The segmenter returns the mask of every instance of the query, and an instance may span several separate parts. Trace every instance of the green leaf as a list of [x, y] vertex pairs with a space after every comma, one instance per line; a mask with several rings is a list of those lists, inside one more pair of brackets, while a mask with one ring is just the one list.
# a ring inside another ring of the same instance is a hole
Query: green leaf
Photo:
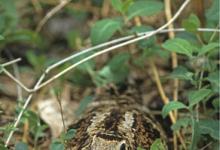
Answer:
[[177, 38], [173, 38], [175, 39], [170, 39], [165, 42], [162, 46], [164, 48], [172, 52], [176, 52], [177, 53], [187, 55], [188, 57], [192, 57], [192, 53], [194, 48], [189, 42], [183, 39]]
[[121, 52], [123, 53], [120, 53], [114, 56], [107, 65], [111, 67], [109, 68], [113, 71], [118, 71], [119, 68], [122, 68], [120, 67], [124, 65], [122, 64], [124, 64], [129, 60], [130, 56], [130, 54], [126, 52]]
[[3, 40], [4, 40], [4, 38], [1, 34], [0, 36], [0, 41]]
[[31, 43], [38, 46], [41, 45], [42, 45], [42, 40], [38, 33], [34, 32], [30, 30], [27, 30], [24, 29], [20, 30], [15, 30], [17, 31], [13, 33], [6, 36], [5, 38], [7, 43], [15, 42], [19, 41], [20, 42], [26, 42]]
[[146, 150], [138, 146], [137, 149], [138, 150]]
[[199, 52], [199, 55], [202, 55], [207, 53], [211, 51], [212, 50], [219, 48], [219, 43], [209, 43], [208, 45], [204, 45]]
[[190, 150], [194, 150], [198, 149], [197, 146], [197, 142], [199, 141], [201, 133], [199, 127], [199, 125], [198, 120], [197, 122], [194, 118], [192, 121], [192, 138], [190, 146]]
[[219, 0], [213, 0], [212, 2], [212, 6], [206, 11], [206, 15], [207, 23], [211, 23], [209, 22], [214, 23], [218, 23], [219, 21]]
[[122, 82], [126, 78], [129, 71], [129, 70], [126, 63], [129, 59], [130, 58], [130, 54], [128, 53], [123, 53], [125, 52], [121, 53], [120, 53], [114, 56], [107, 65], [102, 68], [98, 73], [99, 78], [95, 78], [99, 80], [99, 81], [96, 82], [102, 82], [101, 85], [103, 85], [109, 83], [118, 83]]
[[70, 48], [75, 49], [79, 48], [77, 46], [78, 39], [79, 41], [80, 39], [80, 35], [79, 31], [75, 30], [71, 30], [73, 31], [68, 32], [66, 37], [67, 39], [68, 44]]
[[150, 148], [150, 150], [166, 150], [166, 149], [161, 139], [156, 139], [153, 143]]
[[150, 16], [155, 14], [161, 11], [162, 11], [163, 7], [163, 3], [159, 1], [153, 0], [143, 1], [145, 0], [138, 0], [140, 1], [135, 1], [128, 9], [128, 15], [127, 13], [128, 20], [129, 20], [136, 16]]
[[170, 102], [164, 106], [162, 110], [162, 115], [164, 119], [169, 113], [170, 112], [174, 110], [181, 109], [187, 109], [187, 106], [184, 104], [178, 101], [172, 101]]
[[3, 144], [0, 144], [0, 149], [3, 150], [10, 150], [3, 145]]
[[123, 12], [126, 13], [127, 12], [129, 7], [133, 4], [133, 0], [127, 0], [123, 1]]
[[72, 129], [68, 130], [65, 134], [64, 140], [65, 138], [65, 140], [69, 140], [73, 138], [75, 136], [76, 130], [77, 129]]
[[[147, 39], [140, 40], [138, 43], [138, 46], [143, 49], [149, 48], [151, 47], [155, 47], [156, 43], [155, 45], [156, 41], [156, 36], [153, 36]], [[154, 30], [153, 29], [152, 27], [148, 26], [136, 26], [132, 28], [131, 31], [132, 34], [145, 32], [150, 31]]]
[[91, 32], [91, 40], [93, 45], [96, 45], [107, 41], [112, 37], [115, 32], [121, 29], [122, 24], [120, 20], [112, 19], [106, 19], [96, 22], [94, 26], [92, 27]]
[[81, 100], [78, 108], [75, 113], [77, 116], [83, 114], [81, 113], [85, 110], [89, 103], [91, 103], [93, 99], [93, 96], [87, 96], [85, 97]]
[[217, 111], [220, 107], [220, 103], [219, 98], [217, 98], [213, 100], [212, 103], [213, 106]]
[[53, 141], [50, 146], [50, 150], [65, 150], [65, 148], [64, 144], [59, 141]]
[[16, 10], [15, 1], [9, 0], [0, 0], [0, 11], [1, 9], [0, 18], [0, 33], [10, 33], [16, 30], [17, 29], [16, 27], [18, 20], [18, 14]]
[[111, 0], [111, 5], [112, 3], [113, 8], [121, 13], [123, 13], [123, 4], [121, 0]]
[[93, 85], [92, 84], [91, 78], [89, 74], [87, 73], [89, 72], [86, 72], [78, 68], [76, 68], [73, 73], [69, 78], [70, 82], [71, 80], [73, 84], [79, 85], [84, 87], [89, 86]]
[[[95, 61], [93, 60], [87, 60], [87, 61], [83, 63], [76, 67], [79, 69], [79, 70], [85, 73], [88, 73], [88, 71], [93, 70], [95, 67]], [[84, 54], [83, 54], [79, 56], [78, 56], [69, 62], [71, 62], [71, 64], [72, 64], [76, 63], [82, 60], [83, 59], [84, 59], [90, 56], [96, 52], [89, 52]]]
[[219, 78], [220, 72], [219, 71], [215, 71], [215, 72], [210, 73], [208, 77], [205, 79], [207, 80], [211, 83], [213, 90], [217, 93], [219, 93], [220, 85]]
[[198, 17], [194, 14], [191, 14], [187, 19], [183, 20], [182, 25], [186, 30], [186, 31], [193, 32], [197, 32], [197, 28], [201, 27], [200, 26], [200, 21]]
[[28, 150], [28, 145], [27, 144], [23, 142], [18, 142], [20, 143], [16, 143], [15, 148], [15, 150]]
[[173, 71], [169, 76], [169, 77], [174, 78], [185, 80], [189, 80], [192, 81], [193, 80], [192, 76], [193, 78], [193, 73], [187, 70], [188, 69], [182, 66], [178, 66], [178, 67], [173, 70]]
[[46, 63], [46, 59], [47, 60], [45, 55], [36, 55], [34, 52], [30, 50], [30, 52], [29, 50], [26, 54], [26, 56], [29, 62], [34, 68], [37, 72], [38, 71], [42, 70]]
[[123, 65], [122, 64], [121, 68], [118, 69], [120, 70], [114, 71], [109, 67], [111, 66], [106, 66], [101, 69], [98, 73], [98, 74], [101, 79], [102, 84], [101, 82], [101, 84], [102, 86], [108, 83], [119, 83], [123, 81], [124, 81], [127, 76], [129, 72], [129, 70], [127, 66]]
[[218, 83], [219, 85], [219, 79], [220, 71], [217, 71], [210, 73], [208, 77], [207, 78], [208, 81], [212, 83]]
[[188, 96], [189, 102], [189, 107], [191, 107], [203, 100], [213, 92], [209, 89], [201, 89], [199, 90], [189, 92]]
[[175, 131], [180, 130], [182, 126], [184, 128], [185, 128], [191, 123], [191, 119], [189, 118], [181, 118], [177, 120], [176, 123], [171, 126], [171, 129]]
[[208, 119], [204, 119], [206, 120], [200, 120], [199, 122], [199, 126], [202, 134], [209, 134], [213, 139], [220, 140], [220, 126], [219, 128], [220, 121], [218, 120]]

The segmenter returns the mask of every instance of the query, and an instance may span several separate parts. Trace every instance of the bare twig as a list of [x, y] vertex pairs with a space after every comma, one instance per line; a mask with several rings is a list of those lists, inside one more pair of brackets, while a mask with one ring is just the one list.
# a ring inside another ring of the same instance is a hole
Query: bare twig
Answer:
[[[171, 1], [169, 0], [165, 0], [165, 12], [167, 21], [171, 19], [172, 18], [171, 5]], [[176, 102], [178, 99], [178, 87], [179, 83], [178, 79], [174, 79], [173, 94], [173, 98]], [[178, 63], [178, 61], [177, 54], [174, 52], [171, 53], [172, 63], [172, 67], [173, 69], [177, 67]], [[177, 150], [177, 141], [176, 134], [173, 134], [173, 140], [174, 150]], [[169, 38], [172, 39], [175, 37], [175, 33], [173, 31], [169, 31], [171, 32], [168, 32]], [[174, 116], [177, 121], [178, 112], [176, 110], [172, 113], [174, 113]], [[174, 26], [172, 22], [168, 27], [168, 29], [174, 29]]]
[[209, 142], [209, 143], [202, 147], [200, 150], [204, 150], [208, 148], [209, 146], [213, 144], [213, 142]]
[[66, 131], [66, 128], [64, 118], [63, 109], [61, 97], [61, 93], [59, 91], [58, 93], [54, 92], [55, 95], [59, 105], [60, 109], [61, 116], [63, 127], [63, 131]]
[[[15, 128], [16, 128], [21, 119], [22, 116], [28, 105], [31, 100], [32, 96], [33, 98], [33, 93], [31, 93], [28, 97], [19, 114], [13, 126]], [[14, 132], [14, 130], [12, 130], [9, 134], [9, 135], [5, 143], [5, 147], [7, 147], [11, 139]], [[34, 88], [34, 89], [37, 88], [42, 81], [45, 77], [45, 74], [42, 74], [42, 75], [36, 84]]]
[[[12, 65], [15, 77], [16, 77], [16, 79], [20, 80], [20, 76], [19, 69], [17, 63], [13, 63]], [[17, 84], [16, 83], [17, 93], [17, 98], [18, 100], [22, 100], [23, 99], [22, 92], [22, 88]], [[8, 51], [6, 51], [6, 53], [11, 60], [14, 61], [15, 60], [12, 54]]]
[[40, 32], [40, 31], [46, 22], [54, 15], [60, 10], [64, 7], [71, 1], [69, 0], [60, 0], [60, 3], [47, 13], [45, 17], [41, 20], [36, 29], [36, 32]]
[[[167, 21], [171, 19], [172, 18], [171, 5], [171, 1], [169, 0], [165, 0], [165, 10]], [[178, 100], [178, 80], [176, 79], [174, 79], [174, 83], [173, 98], [174, 100]], [[172, 60], [172, 67], [173, 69], [177, 67], [178, 65], [178, 60], [177, 55], [174, 51], [172, 54], [171, 52]], [[169, 33], [168, 31], [169, 38], [173, 39], [175, 36], [175, 35], [174, 31], [170, 31]], [[168, 29], [172, 30], [174, 29], [174, 25], [171, 23], [168, 27]], [[173, 112], [175, 113], [175, 117], [177, 117], [177, 112]]]
[[[153, 61], [151, 60], [150, 59], [150, 64], [155, 80], [159, 93], [164, 104], [166, 104], [170, 102], [169, 98], [167, 97], [165, 93], [159, 77], [159, 74], [155, 65]], [[186, 150], [187, 148], [183, 138], [180, 133], [181, 132], [177, 132], [177, 135], [180, 141], [180, 142], [184, 148]], [[172, 111], [171, 113], [170, 111], [169, 115], [170, 119], [172, 123], [172, 124], [176, 123], [176, 119]]]
[[100, 55], [116, 49], [120, 47], [122, 47], [141, 40], [144, 39], [148, 38], [158, 33], [162, 30], [166, 28], [170, 23], [174, 22], [181, 13], [185, 7], [190, 1], [191, 0], [186, 0], [182, 5], [178, 11], [176, 13], [172, 19], [170, 19], [167, 23], [156, 30], [144, 35], [127, 41], [113, 46], [111, 47], [98, 52], [85, 58], [70, 66], [64, 70], [54, 76], [41, 84], [38, 88], [38, 89], [41, 88], [46, 85], [50, 83], [56, 79], [63, 75], [67, 72], [79, 65], [91, 59]]
[[21, 58], [16, 58], [18, 59], [15, 59], [11, 61], [1, 64], [2, 67], [5, 67], [18, 62], [21, 61]]
[[32, 90], [28, 88], [19, 80], [15, 77], [8, 71], [3, 67], [2, 69], [3, 73], [4, 73], [16, 83], [22, 88], [26, 91], [28, 92], [32, 92]]
[[[126, 41], [138, 36], [139, 37], [141, 37], [147, 34], [154, 32], [155, 31], [149, 31], [147, 32], [139, 33], [136, 35], [132, 35], [120, 38], [104, 43], [101, 44], [93, 47], [88, 48], [72, 55], [48, 67], [44, 73], [44, 74], [48, 74], [51, 70], [79, 56], [88, 52], [94, 51], [94, 50], [105, 47], [111, 45], [116, 44], [121, 42]], [[41, 88], [30, 89], [28, 88], [22, 83], [18, 80], [9, 72], [5, 69], [7, 73], [5, 74], [7, 75], [15, 82], [19, 85], [27, 92], [32, 93], [30, 92], [35, 92]], [[198, 31], [201, 32], [220, 32], [220, 30], [216, 29], [204, 28], [198, 28]], [[171, 30], [165, 29], [157, 33], [166, 33], [171, 31], [178, 32], [183, 32], [186, 30], [182, 28], [179, 28]], [[11, 62], [7, 62], [9, 63], [2, 64], [1, 66], [7, 66], [12, 63]], [[13, 60], [16, 62], [12, 62], [14, 63], [17, 62], [21, 60], [19, 57], [17, 60]], [[116, 49], [117, 48], [113, 48], [112, 50]], [[110, 47], [111, 48], [114, 46]], [[123, 46], [118, 46], [121, 47]]]

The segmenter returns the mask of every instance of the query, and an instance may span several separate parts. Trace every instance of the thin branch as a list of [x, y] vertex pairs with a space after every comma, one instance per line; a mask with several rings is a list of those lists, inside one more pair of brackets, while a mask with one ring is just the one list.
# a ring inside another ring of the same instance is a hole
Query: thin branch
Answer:
[[[88, 48], [72, 55], [48, 67], [44, 73], [44, 74], [48, 74], [51, 70], [71, 60], [76, 57], [86, 53], [89, 52], [93, 51], [100, 48], [115, 44], [131, 39], [138, 36], [139, 37], [143, 36], [151, 33], [155, 31], [149, 31], [147, 32], [139, 33], [136, 35], [132, 35], [120, 38], [104, 43], [101, 44], [93, 47]], [[27, 88], [25, 85], [18, 80], [9, 72], [5, 69], [7, 73], [5, 74], [7, 75], [15, 82], [19, 85], [27, 92], [32, 93], [30, 92], [35, 92], [41, 88], [31, 89]], [[166, 29], [159, 31], [158, 34], [162, 33], [166, 33], [171, 31], [178, 32], [183, 32], [186, 30], [182, 28], [178, 28], [176, 29], [170, 30]], [[220, 32], [220, 30], [216, 29], [206, 28], [198, 28], [198, 31], [201, 32]], [[19, 57], [18, 59], [11, 61], [13, 62], [8, 62], [1, 65], [3, 67], [5, 67], [13, 63], [15, 63], [21, 60]], [[110, 47], [111, 48], [114, 46]]]
[[[19, 69], [17, 63], [12, 63], [12, 66], [14, 74], [16, 78], [16, 79], [20, 80], [20, 76]], [[17, 100], [22, 100], [23, 99], [22, 92], [22, 88], [17, 84], [16, 83], [17, 93]], [[6, 51], [7, 56], [8, 54], [9, 60], [10, 58], [13, 62], [15, 60], [12, 54], [8, 51]]]
[[17, 84], [26, 91], [28, 92], [32, 92], [33, 90], [28, 88], [19, 80], [8, 71], [3, 67], [2, 66], [2, 71], [10, 78]]
[[[165, 13], [167, 21], [171, 19], [172, 18], [171, 5], [171, 1], [169, 0], [165, 0]], [[179, 83], [178, 79], [174, 79], [173, 82], [174, 80], [173, 91], [173, 98], [176, 102], [178, 99], [178, 89]], [[178, 65], [178, 61], [177, 54], [174, 52], [171, 53], [172, 63], [172, 67], [173, 69], [177, 67]], [[176, 134], [173, 134], [173, 144], [174, 150], [177, 150], [178, 148], [177, 143], [177, 139]], [[168, 32], [168, 35], [170, 39], [173, 39], [175, 37], [175, 33], [173, 31], [169, 31], [171, 32]], [[174, 116], [177, 121], [177, 119], [178, 113], [176, 109], [175, 111], [173, 111]], [[174, 26], [172, 22], [168, 27], [168, 29], [174, 29]]]
[[[150, 62], [150, 66], [152, 70], [155, 80], [160, 96], [164, 104], [166, 104], [170, 102], [169, 98], [166, 95], [163, 87], [160, 80], [158, 71], [153, 61], [151, 59]], [[184, 140], [179, 131], [178, 133], [177, 131], [177, 135], [180, 141], [180, 142], [184, 148], [186, 150], [187, 148], [185, 144]], [[172, 111], [171, 113], [170, 111], [169, 115], [170, 119], [172, 123], [172, 124], [176, 123], [176, 119]]]
[[[165, 0], [165, 11], [167, 20], [170, 20], [172, 18], [171, 5], [171, 1], [169, 0]], [[174, 85], [173, 96], [173, 100], [176, 100], [174, 101], [178, 100], [178, 89], [179, 83], [178, 79], [174, 79]], [[178, 65], [178, 61], [177, 54], [174, 52], [171, 53], [172, 61], [172, 67], [173, 69], [177, 67]], [[173, 39], [175, 37], [175, 33], [174, 31], [170, 31], [169, 33], [168, 31], [169, 38]], [[168, 29], [172, 30], [173, 28], [174, 30], [174, 26], [172, 22], [168, 27]], [[174, 114], [177, 119], [177, 111], [174, 111]]]
[[60, 3], [47, 13], [45, 17], [41, 20], [36, 29], [36, 32], [40, 32], [40, 31], [42, 28], [50, 18], [54, 15], [60, 10], [67, 5], [70, 1], [71, 0], [60, 0]]
[[173, 17], [173, 18], [168, 21], [167, 23], [156, 30], [144, 35], [127, 41], [111, 47], [95, 53], [95, 54], [89, 56], [81, 60], [65, 69], [51, 78], [41, 84], [38, 88], [39, 89], [55, 80], [56, 79], [63, 75], [67, 72], [79, 65], [91, 59], [100, 55], [111, 51], [116, 49], [136, 42], [150, 37], [158, 33], [162, 30], [166, 28], [168, 25], [176, 20], [186, 6], [190, 1], [191, 0], [186, 0], [182, 5], [180, 8]]
[[[16, 120], [15, 121], [14, 125], [12, 126], [15, 128], [17, 127], [20, 121], [23, 114], [31, 100], [32, 96], [33, 98], [33, 93], [29, 94], [29, 95], [26, 101], [25, 102], [25, 103], [22, 108], [21, 111], [20, 111], [18, 116]], [[9, 135], [5, 143], [5, 147], [7, 147], [13, 135], [14, 131], [13, 129], [9, 134]], [[45, 77], [45, 74], [42, 74], [42, 75], [39, 79], [34, 88], [34, 89], [38, 87]]]
[[[48, 73], [49, 73], [49, 71], [60, 65], [61, 65], [70, 60], [71, 60], [76, 57], [91, 51], [101, 48], [111, 45], [119, 43], [124, 41], [129, 40], [138, 36], [138, 37], [143, 36], [147, 34], [149, 34], [155, 31], [150, 31], [146, 32], [138, 33], [137, 35], [133, 35], [127, 36], [110, 41], [100, 44], [96, 46], [95, 46], [82, 50], [81, 51], [74, 54], [54, 64], [48, 67], [45, 72]], [[161, 30], [158, 34], [162, 33], [173, 32], [183, 32], [186, 30], [183, 28], [178, 28], [176, 29], [167, 29]], [[202, 28], [200, 28], [196, 29], [200, 32], [220, 32], [220, 30], [216, 29]]]
[[18, 62], [21, 61], [21, 58], [16, 58], [18, 59], [15, 59], [11, 61], [1, 64], [0, 65], [0, 66], [5, 67], [6, 67], [10, 65]]

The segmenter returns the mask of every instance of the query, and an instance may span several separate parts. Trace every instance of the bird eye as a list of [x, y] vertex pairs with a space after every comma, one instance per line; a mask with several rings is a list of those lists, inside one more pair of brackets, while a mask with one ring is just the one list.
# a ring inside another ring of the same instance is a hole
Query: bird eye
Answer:
[[120, 147], [120, 150], [126, 150], [126, 146], [124, 142]]

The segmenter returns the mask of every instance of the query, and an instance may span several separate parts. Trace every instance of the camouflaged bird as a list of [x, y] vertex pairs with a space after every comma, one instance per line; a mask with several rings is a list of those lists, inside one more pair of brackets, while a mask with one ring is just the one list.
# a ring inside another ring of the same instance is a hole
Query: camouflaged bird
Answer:
[[72, 125], [71, 125], [69, 129], [76, 129], [76, 133], [73, 139], [68, 141], [67, 148], [74, 150], [135, 150], [139, 147], [146, 149], [150, 149], [150, 147], [155, 140], [159, 138], [164, 139], [164, 133], [158, 124], [149, 114], [145, 107], [142, 105], [140, 97], [131, 92], [127, 92], [126, 94], [122, 95], [114, 95], [106, 94], [98, 96], [95, 99], [92, 103], [90, 103], [83, 117], [78, 121]]

